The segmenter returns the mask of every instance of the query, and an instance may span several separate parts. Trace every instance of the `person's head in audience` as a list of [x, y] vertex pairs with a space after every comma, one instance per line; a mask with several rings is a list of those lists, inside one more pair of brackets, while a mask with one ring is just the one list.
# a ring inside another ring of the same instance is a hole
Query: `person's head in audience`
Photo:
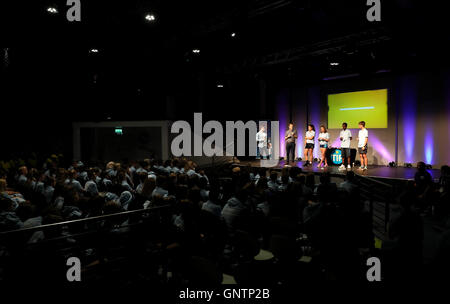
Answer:
[[355, 173], [352, 171], [347, 171], [346, 176], [346, 180], [350, 182], [353, 182], [355, 178]]
[[423, 172], [426, 171], [426, 164], [422, 161], [421, 161], [417, 163], [417, 169], [419, 172]]
[[276, 182], [278, 177], [278, 175], [276, 171], [272, 171], [270, 174], [270, 179], [272, 182]]
[[141, 195], [147, 198], [150, 198], [152, 193], [156, 186], [156, 182], [154, 178], [145, 178], [142, 189]]
[[28, 168], [25, 166], [21, 166], [19, 169], [19, 174], [24, 175], [22, 176], [27, 176], [28, 174]]
[[315, 185], [315, 177], [314, 173], [310, 173], [306, 176], [306, 180], [305, 182], [306, 186], [311, 187], [309, 188], [313, 189]]

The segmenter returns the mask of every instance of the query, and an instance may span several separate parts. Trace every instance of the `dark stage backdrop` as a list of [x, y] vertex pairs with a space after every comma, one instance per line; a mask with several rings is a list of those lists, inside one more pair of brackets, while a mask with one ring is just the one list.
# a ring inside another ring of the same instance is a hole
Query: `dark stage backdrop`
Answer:
[[[308, 122], [314, 123], [316, 131], [321, 123], [327, 125], [327, 94], [388, 88], [388, 129], [374, 129], [367, 126], [369, 130], [369, 164], [386, 165], [392, 161], [396, 161], [400, 164], [421, 161], [437, 166], [450, 164], [450, 72], [440, 72], [402, 75], [380, 74], [370, 79], [352, 78], [324, 82], [323, 84], [312, 87], [303, 87], [299, 83], [297, 88], [287, 88], [280, 91], [276, 99], [276, 117], [280, 122], [280, 139], [283, 134], [290, 119], [294, 120], [299, 133], [299, 137], [296, 153], [303, 158], [303, 145], [305, 129]], [[331, 146], [339, 146], [339, 130], [329, 130]], [[357, 129], [352, 129], [353, 140], [351, 148], [356, 148]], [[319, 148], [316, 143], [314, 156], [319, 158]], [[284, 142], [281, 141], [281, 155], [285, 156]]]

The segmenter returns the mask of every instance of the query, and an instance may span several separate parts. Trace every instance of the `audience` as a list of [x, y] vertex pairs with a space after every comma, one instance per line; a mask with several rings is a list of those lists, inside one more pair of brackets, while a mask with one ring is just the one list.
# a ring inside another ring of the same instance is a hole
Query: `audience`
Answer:
[[[31, 167], [23, 165], [2, 172], [0, 183], [0, 232], [47, 224], [164, 205], [170, 206], [170, 227], [164, 234], [166, 239], [157, 241], [158, 246], [167, 246], [167, 250], [176, 254], [170, 258], [175, 269], [183, 257], [199, 256], [212, 260], [225, 268], [240, 264], [241, 246], [256, 243], [268, 250], [279, 241], [293, 237], [294, 243], [307, 238], [315, 260], [320, 262], [314, 265], [317, 276], [323, 279], [359, 279], [364, 277], [364, 252], [375, 252], [372, 218], [361, 195], [358, 180], [352, 171], [347, 173], [344, 181], [338, 185], [328, 173], [320, 173], [318, 180], [313, 173], [304, 174], [299, 167], [267, 172], [265, 169], [227, 166], [201, 170], [192, 160], [174, 159], [163, 162], [153, 159], [108, 164], [74, 162], [65, 170], [57, 157], [52, 157], [41, 166]], [[444, 220], [449, 219], [449, 170], [447, 166], [442, 167], [439, 182], [435, 184], [423, 163], [418, 163], [417, 172], [414, 180], [402, 187], [395, 202], [388, 226], [388, 239], [383, 247], [383, 256], [386, 260], [386, 276], [393, 280], [409, 273], [408, 265], [422, 267], [423, 223], [420, 212], [428, 208], [433, 210], [433, 214]], [[142, 219], [137, 216], [106, 221], [102, 225], [118, 235], [123, 235], [131, 231], [130, 223], [139, 223]], [[63, 231], [48, 233], [37, 231], [25, 239], [25, 243], [38, 243], [50, 238], [70, 234], [74, 231]], [[306, 252], [298, 247], [294, 255], [302, 256]], [[92, 227], [88, 225], [76, 228], [81, 230]]]

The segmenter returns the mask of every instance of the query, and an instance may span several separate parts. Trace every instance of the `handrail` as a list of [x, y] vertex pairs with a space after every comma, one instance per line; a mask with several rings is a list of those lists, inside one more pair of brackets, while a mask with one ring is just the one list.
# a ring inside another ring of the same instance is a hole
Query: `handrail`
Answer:
[[164, 205], [160, 206], [156, 206], [154, 207], [122, 212], [85, 218], [55, 223], [25, 228], [0, 232], [0, 237], [11, 234], [19, 233], [32, 232], [36, 231], [45, 230], [61, 226], [69, 225], [79, 223], [84, 223], [93, 222], [101, 220], [124, 217], [128, 215], [138, 214], [150, 212], [156, 210], [165, 209], [171, 206], [169, 205]]

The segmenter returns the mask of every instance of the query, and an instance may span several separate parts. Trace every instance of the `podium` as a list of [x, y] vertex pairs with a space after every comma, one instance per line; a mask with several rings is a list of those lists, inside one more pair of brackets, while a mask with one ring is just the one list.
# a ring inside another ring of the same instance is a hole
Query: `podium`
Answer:
[[[342, 164], [342, 157], [341, 148], [331, 147], [327, 149], [326, 154], [328, 165], [332, 165], [339, 166]], [[357, 150], [353, 148], [350, 149], [351, 162], [352, 164], [354, 163], [356, 158]]]

